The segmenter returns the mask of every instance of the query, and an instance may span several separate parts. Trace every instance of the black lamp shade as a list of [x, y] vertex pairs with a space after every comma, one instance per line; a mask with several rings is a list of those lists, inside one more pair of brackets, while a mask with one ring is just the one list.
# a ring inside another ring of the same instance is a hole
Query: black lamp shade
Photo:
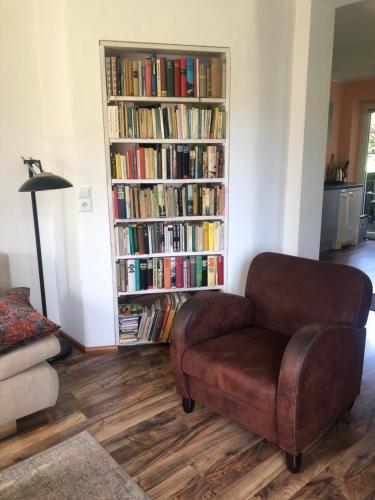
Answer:
[[52, 173], [44, 171], [36, 175], [35, 175], [22, 184], [18, 191], [21, 192], [29, 192], [49, 190], [60, 189], [72, 187], [71, 183], [65, 179], [59, 176]]

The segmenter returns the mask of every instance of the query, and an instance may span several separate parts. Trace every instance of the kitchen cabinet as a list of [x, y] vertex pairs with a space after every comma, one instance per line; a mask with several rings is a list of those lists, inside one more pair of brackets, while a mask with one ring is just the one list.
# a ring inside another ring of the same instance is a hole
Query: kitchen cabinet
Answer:
[[354, 184], [338, 184], [336, 185], [327, 185], [324, 191], [322, 217], [321, 236], [321, 243], [320, 247], [321, 251], [332, 249], [340, 249], [346, 245], [356, 245], [358, 241], [359, 224], [362, 205], [362, 185]]

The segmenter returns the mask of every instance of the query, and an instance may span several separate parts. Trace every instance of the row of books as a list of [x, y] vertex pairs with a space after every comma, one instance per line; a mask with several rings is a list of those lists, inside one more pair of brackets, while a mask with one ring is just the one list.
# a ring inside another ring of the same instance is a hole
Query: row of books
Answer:
[[131, 342], [143, 341], [162, 342], [168, 342], [170, 337], [174, 321], [176, 314], [180, 308], [191, 296], [189, 293], [179, 292], [174, 294], [169, 293], [154, 299], [151, 304], [141, 300], [141, 297], [137, 297], [137, 303], [119, 303], [119, 336], [120, 344], [127, 344]]
[[224, 185], [187, 184], [180, 186], [167, 186], [159, 184], [150, 186], [146, 185], [133, 186], [118, 184], [113, 189], [114, 215], [116, 219], [128, 219], [151, 218], [194, 216], [219, 216], [224, 214]]
[[223, 270], [223, 256], [219, 255], [209, 256], [200, 256], [147, 258], [121, 260], [116, 263], [118, 292], [133, 292], [152, 289], [162, 289], [189, 288], [210, 286], [223, 285], [224, 281]]
[[110, 139], [122, 138], [145, 139], [225, 139], [225, 112], [218, 107], [199, 107], [182, 104], [174, 105], [158, 105], [143, 107], [131, 105], [122, 102], [108, 106], [108, 122]]
[[211, 222], [205, 221], [197, 223], [166, 223], [162, 222], [138, 224], [119, 225], [115, 227], [115, 235], [116, 255], [124, 256], [127, 255], [143, 255], [153, 253], [196, 252], [209, 251], [207, 252], [221, 251], [224, 247], [224, 226], [222, 222], [218, 221]]
[[183, 144], [173, 145], [163, 145], [146, 146], [133, 144], [124, 154], [111, 151], [111, 170], [113, 179], [172, 179], [219, 178], [224, 176], [224, 152], [215, 145], [204, 146]]
[[208, 97], [221, 98], [225, 93], [225, 65], [219, 57], [206, 58], [202, 59], [189, 57], [173, 58], [159, 57], [155, 53], [150, 57], [146, 57], [142, 60], [136, 60], [121, 56], [105, 56], [107, 96], [115, 96], [178, 97]]

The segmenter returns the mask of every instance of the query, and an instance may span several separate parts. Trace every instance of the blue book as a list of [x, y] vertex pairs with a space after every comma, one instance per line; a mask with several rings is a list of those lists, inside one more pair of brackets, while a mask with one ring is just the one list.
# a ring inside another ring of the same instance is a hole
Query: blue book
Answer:
[[135, 254], [134, 235], [134, 228], [131, 226], [129, 226], [129, 240], [130, 254], [133, 255]]
[[156, 54], [152, 54], [151, 59], [151, 84], [152, 96], [157, 96], [157, 72], [156, 63], [157, 57], [156, 59]]
[[137, 259], [135, 261], [135, 266], [136, 284], [136, 291], [142, 290], [141, 289], [140, 272], [140, 261], [141, 260]]
[[187, 61], [186, 80], [187, 92], [187, 96], [193, 97], [194, 95], [194, 59], [188, 57]]

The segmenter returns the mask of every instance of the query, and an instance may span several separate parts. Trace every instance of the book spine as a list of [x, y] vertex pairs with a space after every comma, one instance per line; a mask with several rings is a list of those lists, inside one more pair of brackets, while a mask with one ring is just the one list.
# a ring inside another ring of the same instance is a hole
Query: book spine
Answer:
[[146, 58], [145, 61], [145, 94], [148, 98], [152, 96], [152, 63], [151, 58]]
[[165, 97], [168, 95], [167, 92], [167, 61], [165, 57], [161, 57], [163, 58], [160, 58], [160, 73], [161, 97]]
[[174, 81], [174, 61], [172, 60], [168, 60], [167, 63], [167, 96], [171, 96], [170, 97], [174, 96], [174, 86], [175, 88]]
[[180, 59], [175, 59], [174, 62], [174, 94], [177, 98], [181, 96], [181, 68]]
[[187, 95], [187, 59], [185, 58], [181, 58], [180, 61], [180, 85], [181, 97], [186, 97]]
[[157, 75], [156, 60], [156, 56], [154, 53], [151, 58], [151, 67], [152, 71], [151, 76], [151, 95], [156, 97], [157, 95]]
[[194, 59], [190, 58], [187, 58], [186, 75], [186, 94], [189, 98], [194, 96]]

